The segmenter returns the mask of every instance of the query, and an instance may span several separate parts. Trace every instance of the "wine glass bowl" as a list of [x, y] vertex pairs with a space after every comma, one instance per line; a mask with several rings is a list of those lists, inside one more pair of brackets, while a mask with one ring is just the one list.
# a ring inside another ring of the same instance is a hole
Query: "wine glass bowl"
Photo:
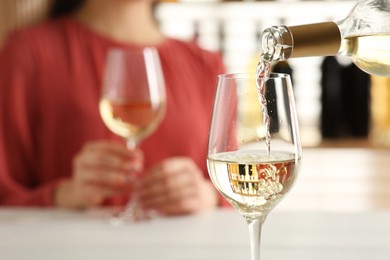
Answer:
[[158, 127], [164, 116], [166, 107], [165, 88], [163, 75], [159, 59], [157, 50], [153, 48], [147, 48], [136, 51], [129, 51], [118, 49], [113, 49], [108, 52], [106, 69], [100, 106], [100, 113], [104, 123], [112, 132], [126, 139], [129, 148], [135, 148], [140, 141], [149, 135]]
[[[286, 195], [290, 190], [296, 178], [299, 168], [301, 157], [301, 148], [297, 118], [291, 81], [289, 75], [272, 73], [265, 81], [264, 93], [257, 89], [257, 81], [262, 79], [257, 78], [256, 74], [232, 74], [220, 75], [218, 79], [209, 138], [208, 155], [207, 161], [209, 173], [214, 185], [219, 191], [246, 220], [249, 226], [251, 236], [252, 260], [259, 260], [259, 241], [261, 225], [269, 213]], [[264, 94], [266, 109], [262, 106], [260, 94]]]

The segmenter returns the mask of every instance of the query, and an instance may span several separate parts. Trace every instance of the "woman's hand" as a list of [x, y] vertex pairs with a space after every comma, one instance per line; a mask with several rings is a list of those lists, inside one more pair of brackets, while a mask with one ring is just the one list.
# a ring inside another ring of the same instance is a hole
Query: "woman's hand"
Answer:
[[166, 215], [177, 215], [194, 213], [218, 206], [217, 192], [209, 180], [205, 179], [201, 171], [191, 159], [186, 157], [174, 157], [163, 161], [159, 164], [146, 171], [142, 176], [137, 189], [139, 202], [142, 207], [155, 210], [160, 213]]
[[99, 205], [107, 198], [125, 193], [130, 183], [130, 176], [141, 171], [143, 166], [143, 157], [140, 150], [135, 150], [129, 151], [124, 144], [120, 144], [115, 142], [105, 141], [94, 141], [96, 142], [87, 143], [74, 158], [73, 163], [73, 174], [70, 180], [64, 182], [57, 188], [54, 201], [57, 206], [69, 208], [85, 208]]

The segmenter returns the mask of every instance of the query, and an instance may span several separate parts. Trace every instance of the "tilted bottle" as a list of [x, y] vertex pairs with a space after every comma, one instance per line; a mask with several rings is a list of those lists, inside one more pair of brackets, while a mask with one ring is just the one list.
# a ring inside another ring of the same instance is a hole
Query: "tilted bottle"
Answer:
[[294, 26], [276, 26], [270, 27], [264, 30], [261, 37], [262, 51], [266, 58], [271, 61], [285, 60], [296, 57], [323, 56], [345, 55], [350, 56], [353, 62], [361, 69], [367, 73], [382, 76], [390, 77], [390, 0], [360, 0], [353, 8], [348, 17], [340, 21], [334, 22], [327, 22]]

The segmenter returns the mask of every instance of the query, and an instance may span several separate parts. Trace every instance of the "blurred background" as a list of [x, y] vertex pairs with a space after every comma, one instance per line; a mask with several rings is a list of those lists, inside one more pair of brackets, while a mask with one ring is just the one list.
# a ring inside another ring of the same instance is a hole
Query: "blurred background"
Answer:
[[[309, 58], [292, 59], [287, 62], [277, 64], [273, 67], [273, 71], [286, 72], [292, 75], [301, 132], [301, 136], [304, 148], [354, 148], [340, 150], [328, 149], [314, 150], [306, 155], [302, 170], [302, 176], [292, 195], [288, 197], [289, 203], [283, 203], [284, 207], [290, 209], [323, 209], [350, 210], [372, 208], [390, 208], [389, 192], [388, 157], [387, 149], [390, 145], [390, 78], [372, 77], [359, 70], [345, 57], [317, 57]], [[189, 0], [161, 1], [156, 11], [157, 18], [164, 33], [168, 36], [197, 42], [205, 49], [221, 52], [228, 72], [254, 72], [260, 55], [259, 38], [261, 31], [267, 27], [281, 24], [292, 25], [344, 19], [357, 1], [345, 0], [300, 1], [294, 0], [257, 1]], [[45, 19], [51, 0], [1, 0], [0, 5], [0, 48], [9, 33], [21, 27], [37, 23]], [[373, 153], [364, 148], [381, 148], [382, 152]], [[333, 171], [335, 166], [339, 171]]]
[[[370, 76], [359, 70], [346, 57], [316, 57], [295, 59], [274, 65], [273, 71], [287, 72], [292, 75], [302, 136], [303, 145], [307, 147], [326, 146], [344, 146], [360, 147], [373, 146], [390, 147], [390, 79]], [[166, 0], [161, 2], [156, 11], [157, 17], [164, 33], [169, 36], [185, 40], [196, 40], [203, 48], [221, 52], [228, 72], [243, 72], [254, 71], [259, 58], [259, 37], [262, 30], [268, 26], [284, 24], [291, 25], [310, 23], [332, 20], [339, 20], [347, 16], [356, 1], [347, 0], [343, 1], [320, 0], [316, 1], [282, 0], [269, 1], [231, 0]], [[9, 33], [20, 27], [36, 23], [44, 20], [51, 0], [1, 0], [0, 5], [0, 46]]]

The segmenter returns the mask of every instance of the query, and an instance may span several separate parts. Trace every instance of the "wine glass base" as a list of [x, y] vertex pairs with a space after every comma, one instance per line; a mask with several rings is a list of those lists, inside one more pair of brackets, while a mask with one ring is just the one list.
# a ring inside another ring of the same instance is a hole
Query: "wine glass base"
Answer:
[[127, 208], [123, 210], [120, 210], [111, 214], [108, 220], [109, 223], [114, 226], [120, 226], [140, 221], [145, 221], [153, 219], [157, 215], [152, 211], [146, 211], [141, 209], [133, 208]]

